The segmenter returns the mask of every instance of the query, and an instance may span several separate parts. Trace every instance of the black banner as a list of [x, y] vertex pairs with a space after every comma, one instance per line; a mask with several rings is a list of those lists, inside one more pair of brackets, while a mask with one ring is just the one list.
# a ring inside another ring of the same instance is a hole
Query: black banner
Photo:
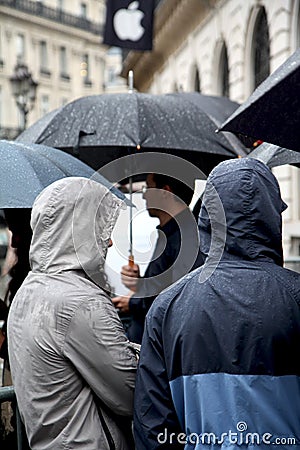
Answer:
[[106, 20], [103, 43], [108, 45], [137, 50], [152, 50], [153, 30], [154, 0], [107, 0], [106, 5], [107, 7]]

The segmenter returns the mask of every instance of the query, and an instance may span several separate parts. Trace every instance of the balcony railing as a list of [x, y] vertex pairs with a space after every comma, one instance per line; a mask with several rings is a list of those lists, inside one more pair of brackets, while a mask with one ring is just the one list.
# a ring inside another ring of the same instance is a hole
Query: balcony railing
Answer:
[[26, 437], [25, 429], [20, 416], [19, 410], [17, 405], [16, 398], [13, 386], [9, 386], [7, 387], [0, 387], [0, 407], [3, 405], [1, 404], [8, 401], [12, 403], [11, 404], [13, 411], [16, 416], [16, 430], [15, 432], [17, 440], [17, 450], [21, 450], [25, 447], [28, 448], [27, 445], [23, 446], [26, 441]]
[[56, 9], [45, 6], [42, 2], [38, 1], [22, 0], [0, 0], [0, 5], [10, 7], [29, 14], [34, 15], [69, 26], [82, 29], [90, 32], [97, 35], [103, 35], [103, 27], [101, 24], [92, 22], [85, 18], [66, 13], [60, 9]]

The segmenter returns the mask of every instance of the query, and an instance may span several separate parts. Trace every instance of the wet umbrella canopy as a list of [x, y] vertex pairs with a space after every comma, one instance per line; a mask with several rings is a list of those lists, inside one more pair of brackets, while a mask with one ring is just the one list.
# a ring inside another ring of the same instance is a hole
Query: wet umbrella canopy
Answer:
[[18, 141], [41, 143], [65, 150], [76, 155], [96, 169], [119, 157], [139, 151], [160, 151], [167, 152], [186, 159], [194, 164], [207, 173], [219, 162], [228, 158], [233, 158], [245, 154], [242, 147], [235, 149], [225, 135], [215, 133], [216, 125], [209, 115], [200, 110], [193, 102], [180, 101], [175, 96], [129, 93], [127, 94], [107, 94], [83, 97], [68, 104], [57, 111], [38, 137], [36, 133], [36, 123], [33, 136], [30, 127], [18, 137]]
[[0, 208], [31, 208], [36, 197], [45, 187], [57, 180], [66, 177], [73, 176], [77, 176], [89, 178], [99, 182], [107, 187], [116, 195], [121, 199], [125, 199], [124, 195], [103, 177], [97, 173], [91, 168], [77, 159], [59, 150], [41, 145], [31, 144], [24, 144], [1, 140], [0, 145], [1, 175], [0, 180]]
[[[33, 124], [30, 127], [30, 139], [26, 139], [20, 141], [26, 143], [35, 143], [43, 131], [49, 124], [53, 118], [58, 112], [61, 109], [59, 108], [56, 109], [51, 111], [47, 113], [41, 118]], [[24, 131], [24, 135], [28, 134], [27, 133], [27, 129]], [[19, 139], [17, 137], [16, 141], [18, 142]]]
[[223, 121], [227, 118], [240, 106], [239, 103], [232, 101], [229, 98], [221, 96], [214, 96], [204, 95], [198, 92], [177, 92], [179, 93], [166, 94], [177, 98], [181, 101], [188, 102], [194, 104], [198, 108], [199, 108], [206, 114], [214, 121], [216, 125], [221, 125]]
[[300, 152], [300, 49], [298, 49], [290, 58], [264, 81], [253, 93], [244, 104], [234, 112], [220, 128], [221, 131], [230, 131], [238, 135], [242, 134], [253, 138], [253, 140], [258, 139]]
[[[221, 96], [210, 96], [201, 94], [197, 92], [178, 92], [180, 93], [167, 94], [173, 96], [185, 104], [187, 108], [190, 102], [200, 110], [200, 115], [207, 114], [216, 126], [214, 127], [219, 127], [240, 105], [236, 102], [230, 100], [229, 98]], [[231, 133], [224, 133], [225, 137], [237, 155], [244, 155], [248, 150], [243, 145], [239, 139]]]
[[275, 144], [264, 143], [260, 145], [247, 156], [249, 157], [260, 160], [269, 166], [270, 168], [287, 164], [297, 165], [300, 164], [300, 152], [298, 152], [280, 147], [276, 146]]

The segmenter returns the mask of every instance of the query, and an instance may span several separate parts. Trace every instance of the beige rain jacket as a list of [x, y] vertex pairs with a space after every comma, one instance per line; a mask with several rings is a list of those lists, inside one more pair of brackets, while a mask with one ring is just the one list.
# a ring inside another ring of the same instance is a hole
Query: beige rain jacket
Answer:
[[11, 307], [8, 322], [9, 355], [14, 386], [21, 415], [24, 420], [31, 448], [42, 450], [80, 449], [85, 450], [104, 450], [114, 448], [118, 450], [132, 449], [119, 425], [127, 419], [129, 432], [132, 411], [136, 366], [135, 352], [125, 335], [113, 304], [100, 286], [103, 282], [101, 274], [111, 232], [117, 219], [122, 202], [101, 185], [93, 181], [80, 178], [68, 178], [55, 182], [41, 193], [33, 206], [31, 224], [34, 233], [30, 251], [31, 271], [18, 292]]

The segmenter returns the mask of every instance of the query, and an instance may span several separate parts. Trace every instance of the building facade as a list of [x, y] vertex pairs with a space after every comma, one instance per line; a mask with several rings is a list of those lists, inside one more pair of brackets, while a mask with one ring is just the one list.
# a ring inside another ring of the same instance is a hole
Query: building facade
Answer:
[[[135, 86], [138, 90], [159, 93], [173, 92], [177, 90], [190, 91], [200, 91], [204, 94], [213, 95], [225, 95], [238, 102], [242, 103], [264, 79], [287, 59], [300, 45], [300, 0], [162, 0], [157, 2], [155, 13], [154, 51], [141, 53], [131, 51], [126, 56], [123, 63], [123, 77], [131, 68], [134, 72]], [[283, 166], [273, 170], [280, 183], [283, 197], [289, 207], [284, 214], [284, 250], [285, 258], [300, 256], [300, 180], [299, 169], [289, 166]]]
[[[48, 112], [82, 96], [102, 93], [107, 87], [111, 91], [122, 89], [126, 82], [117, 77], [121, 57], [107, 53], [108, 47], [101, 45], [105, 18], [105, 0], [46, 0], [42, 1], [22, 0], [0, 0], [0, 138], [14, 138], [24, 126], [24, 117], [20, 112], [13, 97], [10, 80], [17, 64], [26, 64], [34, 81], [38, 83], [34, 108], [28, 114], [27, 125], [31, 124]], [[106, 73], [106, 66], [110, 66], [110, 79]]]

